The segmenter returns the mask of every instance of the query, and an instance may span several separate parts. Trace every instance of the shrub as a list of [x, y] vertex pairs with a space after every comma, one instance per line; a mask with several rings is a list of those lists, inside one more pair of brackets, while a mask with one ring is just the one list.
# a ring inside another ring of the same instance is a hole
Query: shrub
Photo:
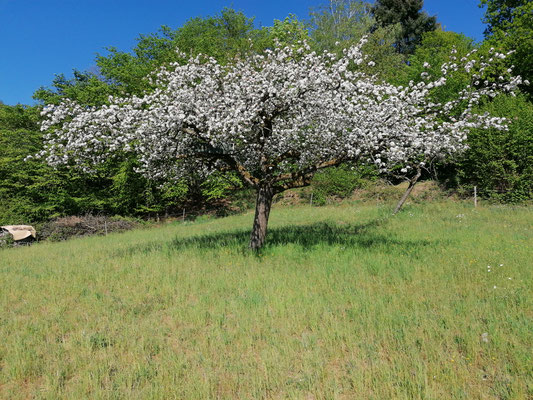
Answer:
[[475, 185], [480, 196], [506, 202], [518, 202], [533, 198], [533, 104], [523, 96], [514, 97], [508, 96], [500, 96], [482, 108], [496, 116], [508, 118], [511, 122], [508, 131], [488, 130], [475, 130], [469, 135], [468, 142], [470, 147], [458, 163], [457, 183], [461, 186], [463, 191], [471, 194]]
[[317, 172], [313, 178], [312, 183], [313, 204], [318, 205], [323, 205], [327, 203], [328, 198], [336, 197], [341, 199], [349, 197], [355, 189], [366, 187], [368, 182], [376, 179], [377, 174], [373, 166], [361, 166], [355, 167], [347, 165], [341, 165], [341, 166]]
[[250, 209], [253, 209], [255, 205], [256, 195], [255, 191], [251, 188], [245, 187], [243, 189], [237, 190], [230, 194], [227, 198], [229, 205], [228, 207], [221, 207], [217, 214], [217, 215], [222, 216], [234, 214], [243, 212]]

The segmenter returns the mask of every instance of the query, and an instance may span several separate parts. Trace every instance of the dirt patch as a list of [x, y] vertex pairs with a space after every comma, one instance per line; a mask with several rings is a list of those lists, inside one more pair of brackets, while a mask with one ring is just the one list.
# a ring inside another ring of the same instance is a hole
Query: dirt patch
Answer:
[[[397, 185], [391, 185], [383, 182], [379, 182], [362, 190], [356, 191], [352, 197], [353, 200], [398, 201], [407, 189], [408, 185], [408, 181]], [[424, 202], [438, 200], [447, 197], [446, 193], [441, 189], [435, 181], [424, 181], [416, 184], [409, 197], [408, 201], [419, 202]]]
[[[372, 201], [393, 202], [399, 200], [409, 185], [406, 181], [397, 185], [392, 185], [382, 181], [370, 184], [363, 189], [357, 189], [347, 198], [343, 198], [336, 196], [331, 196], [327, 198], [325, 204], [333, 204], [341, 202], [345, 200]], [[408, 200], [414, 202], [423, 202], [443, 199], [449, 197], [447, 193], [434, 181], [424, 181], [416, 184]], [[300, 189], [288, 190], [277, 195], [275, 199], [276, 204], [291, 206], [296, 205], [311, 204], [312, 187], [306, 187]]]
[[42, 225], [38, 231], [38, 236], [39, 240], [61, 241], [76, 237], [81, 237], [93, 235], [103, 235], [115, 232], [119, 232], [129, 230], [138, 227], [139, 223], [137, 221], [120, 217], [112, 217], [87, 215], [85, 216], [72, 216], [55, 219]]

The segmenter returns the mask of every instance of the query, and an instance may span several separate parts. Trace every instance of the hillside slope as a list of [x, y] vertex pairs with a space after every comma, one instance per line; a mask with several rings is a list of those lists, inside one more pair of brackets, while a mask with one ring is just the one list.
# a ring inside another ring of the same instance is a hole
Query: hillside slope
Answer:
[[266, 249], [256, 256], [245, 249], [253, 214], [189, 223], [173, 223], [163, 227], [0, 251], [0, 398], [157, 398], [307, 398], [415, 398], [438, 399], [447, 398], [522, 399], [533, 395], [533, 378], [531, 374], [533, 245], [533, 209], [496, 207], [473, 209], [470, 204], [449, 202], [410, 206], [393, 218], [388, 207], [343, 205], [332, 207], [273, 207]]

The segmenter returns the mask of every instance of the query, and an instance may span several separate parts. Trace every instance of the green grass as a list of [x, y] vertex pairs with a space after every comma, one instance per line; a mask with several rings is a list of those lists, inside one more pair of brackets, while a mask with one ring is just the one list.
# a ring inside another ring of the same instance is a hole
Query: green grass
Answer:
[[389, 217], [390, 207], [346, 204], [334, 207], [275, 207], [272, 212], [267, 247], [257, 256], [245, 250], [253, 214], [167, 226], [58, 243], [43, 243], [27, 248], [0, 250], [0, 398], [193, 399], [219, 398], [244, 399], [524, 399], [533, 397], [532, 342], [533, 209], [496, 207], [472, 209], [470, 204], [448, 202], [408, 207], [396, 217]]

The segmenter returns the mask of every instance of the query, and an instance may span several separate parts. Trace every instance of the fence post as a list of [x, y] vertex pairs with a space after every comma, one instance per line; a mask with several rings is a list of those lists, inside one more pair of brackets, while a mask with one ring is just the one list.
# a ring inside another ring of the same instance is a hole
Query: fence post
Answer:
[[310, 200], [310, 204], [312, 207], [313, 203], [313, 191], [311, 194]]
[[184, 223], [185, 219], [185, 207], [183, 210], [182, 216], [182, 220]]
[[477, 186], [474, 186], [474, 204], [476, 208], [477, 206]]

